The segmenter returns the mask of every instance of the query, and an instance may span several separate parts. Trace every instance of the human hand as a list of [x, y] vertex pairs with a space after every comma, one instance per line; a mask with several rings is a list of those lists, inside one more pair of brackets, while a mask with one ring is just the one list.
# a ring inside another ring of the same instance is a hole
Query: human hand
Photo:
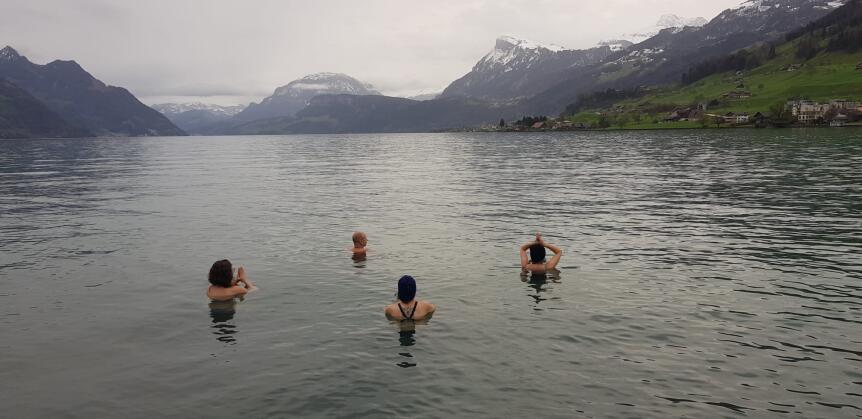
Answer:
[[240, 266], [238, 269], [237, 278], [239, 281], [244, 282], [245, 282], [246, 278], [245, 270], [243, 266]]

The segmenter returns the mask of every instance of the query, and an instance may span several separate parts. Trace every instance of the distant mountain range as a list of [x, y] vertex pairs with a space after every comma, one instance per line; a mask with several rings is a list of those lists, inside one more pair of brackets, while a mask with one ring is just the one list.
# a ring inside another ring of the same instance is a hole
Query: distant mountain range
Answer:
[[[468, 74], [452, 83], [437, 100], [426, 101], [422, 122], [398, 130], [418, 130], [494, 124], [501, 118], [509, 120], [526, 115], [557, 115], [582, 96], [598, 90], [677, 83], [692, 65], [751, 45], [776, 39], [788, 31], [799, 28], [826, 15], [845, 2], [838, 0], [752, 0], [725, 11], [704, 25], [702, 20], [665, 19], [657, 26], [667, 26], [655, 35], [637, 44], [613, 46], [607, 44], [589, 50], [571, 50], [551, 45], [543, 45], [511, 37], [499, 37], [494, 49], [480, 60]], [[420, 112], [419, 107], [391, 98], [390, 108], [400, 110], [390, 115], [380, 111], [380, 103], [356, 100], [346, 107], [344, 101], [320, 101], [299, 117], [330, 121], [329, 126], [342, 130], [346, 127], [361, 127], [362, 132], [394, 130], [392, 119], [397, 117], [415, 122], [414, 112]], [[446, 111], [446, 106], [457, 106], [460, 111], [456, 120]], [[294, 132], [300, 122], [295, 120], [283, 127], [286, 132]], [[376, 113], [369, 109], [360, 109], [363, 105], [372, 106]], [[342, 124], [348, 117], [352, 122]]]
[[[0, 75], [6, 82], [26, 92], [48, 109], [57, 114], [76, 133], [86, 133], [104, 136], [112, 135], [131, 136], [151, 135], [156, 136], [186, 135], [178, 128], [162, 115], [139, 101], [125, 89], [106, 85], [92, 76], [74, 61], [65, 61], [57, 60], [44, 65], [35, 64], [8, 46], [0, 50]], [[36, 129], [23, 136], [35, 136], [40, 130]]]
[[152, 105], [152, 108], [160, 112], [178, 127], [189, 133], [200, 133], [217, 124], [227, 121], [244, 110], [247, 107], [242, 105], [228, 106], [221, 106], [196, 102], [194, 103], [167, 103]]
[[[839, 126], [862, 119], [862, 108], [858, 108], [862, 98], [862, 0], [853, 0], [818, 19], [781, 36], [768, 43], [761, 43], [704, 61], [693, 63], [680, 82], [644, 89], [598, 91], [581, 99], [567, 108], [566, 114], [573, 122], [595, 126], [608, 125], [621, 128], [690, 127], [726, 123], [782, 126], [832, 123]], [[804, 114], [800, 114], [803, 102], [808, 104]], [[788, 110], [788, 105], [796, 103], [794, 110]], [[761, 3], [758, 8], [770, 7]]]
[[661, 85], [678, 82], [683, 74], [694, 64], [760, 43], [774, 41], [787, 32], [801, 27], [824, 16], [844, 4], [843, 0], [750, 0], [736, 8], [726, 10], [706, 24], [700, 27], [669, 28], [646, 40], [613, 54], [598, 64], [573, 69], [566, 74], [566, 79], [522, 102], [520, 107], [527, 113], [558, 114], [564, 107], [578, 101], [578, 96], [609, 88], [623, 89], [641, 86]]
[[287, 134], [310, 133], [362, 133], [385, 132], [425, 132], [472, 127], [485, 121], [512, 118], [517, 114], [514, 108], [502, 106], [494, 106], [487, 102], [461, 96], [422, 101], [378, 95], [321, 95], [313, 98], [308, 106], [293, 116], [256, 120], [229, 127], [222, 133], [233, 134]]
[[[105, 85], [72, 61], [56, 61], [43, 66], [32, 63], [9, 47], [0, 52], [0, 78], [6, 78], [4, 94], [28, 105], [17, 108], [14, 114], [0, 106], [0, 123], [8, 124], [10, 132], [24, 130], [25, 121], [44, 120], [52, 132], [68, 133], [71, 128], [95, 135], [182, 135], [180, 127], [195, 134], [255, 134], [347, 132], [398, 132], [440, 130], [492, 124], [529, 115], [555, 115], [577, 107], [578, 101], [596, 91], [677, 85], [692, 68], [744, 48], [779, 42], [787, 32], [797, 30], [821, 18], [843, 5], [848, 0], [748, 0], [735, 8], [726, 10], [711, 20], [665, 15], [653, 26], [588, 49], [576, 50], [505, 36], [497, 39], [493, 49], [482, 57], [466, 75], [451, 83], [441, 94], [409, 99], [383, 96], [370, 85], [344, 74], [318, 72], [276, 88], [272, 95], [247, 107], [220, 107], [198, 104], [164, 104], [155, 106], [164, 116], [140, 103], [125, 89]], [[51, 119], [50, 114], [34, 105], [33, 99], [58, 116], [69, 126]], [[31, 109], [40, 116], [36, 119], [24, 119], [19, 109]], [[31, 96], [32, 100], [13, 89], [13, 85]]]

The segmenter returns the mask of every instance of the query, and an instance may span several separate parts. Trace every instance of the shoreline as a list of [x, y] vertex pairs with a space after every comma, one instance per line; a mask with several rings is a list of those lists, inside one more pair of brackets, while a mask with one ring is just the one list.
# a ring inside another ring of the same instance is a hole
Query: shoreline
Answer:
[[667, 131], [690, 130], [695, 131], [710, 130], [714, 131], [723, 130], [795, 130], [799, 129], [804, 130], [835, 129], [854, 129], [862, 128], [862, 124], [858, 125], [847, 125], [839, 127], [821, 126], [794, 126], [780, 127], [768, 126], [770, 127], [742, 126], [706, 127], [663, 127], [647, 128], [643, 127], [637, 128], [605, 128], [595, 129], [591, 128], [577, 129], [529, 129], [517, 130], [513, 129], [475, 130], [464, 130], [442, 131], [445, 132], [476, 132], [499, 133], [526, 133], [549, 132], [605, 132], [628, 131]]
[[591, 128], [575, 129], [490, 129], [472, 128], [448, 129], [425, 131], [373, 132], [301, 133], [265, 134], [227, 134], [201, 135], [193, 134], [182, 136], [118, 136], [70, 137], [0, 138], [0, 141], [7, 141], [26, 140], [30, 141], [61, 140], [103, 139], [118, 138], [184, 138], [207, 137], [244, 137], [314, 135], [370, 135], [393, 134], [429, 134], [452, 133], [559, 133], [592, 132], [648, 131], [709, 131], [732, 130], [811, 130], [856, 129], [862, 128], [862, 124], [854, 124], [840, 127], [820, 126], [757, 127], [752, 125], [740, 126], [706, 127], [672, 127], [608, 128], [595, 129]]

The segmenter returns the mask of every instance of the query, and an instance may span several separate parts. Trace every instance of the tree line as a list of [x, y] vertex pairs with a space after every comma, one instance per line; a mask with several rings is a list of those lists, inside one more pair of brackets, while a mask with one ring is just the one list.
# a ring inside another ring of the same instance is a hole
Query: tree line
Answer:
[[[822, 52], [831, 51], [855, 52], [862, 49], [862, 0], [852, 0], [826, 16], [799, 29], [790, 32], [785, 35], [786, 42], [795, 42], [795, 56], [802, 60], [810, 60]], [[709, 76], [730, 71], [744, 71], [753, 69], [776, 57], [776, 44], [763, 44], [704, 61], [690, 68], [681, 78], [682, 85], [689, 85]]]
[[603, 91], [599, 91], [579, 94], [575, 102], [566, 107], [565, 114], [572, 115], [579, 113], [581, 110], [588, 109], [600, 108], [609, 106], [622, 100], [633, 99], [643, 96], [648, 92], [644, 89], [639, 87], [632, 89], [615, 89], [609, 88]]
[[681, 82], [684, 86], [694, 83], [709, 76], [730, 71], [744, 71], [753, 69], [762, 65], [767, 61], [776, 57], [776, 47], [773, 43], [769, 45], [762, 45], [753, 48], [740, 50], [731, 54], [706, 60], [690, 68], [688, 72], [683, 74]]

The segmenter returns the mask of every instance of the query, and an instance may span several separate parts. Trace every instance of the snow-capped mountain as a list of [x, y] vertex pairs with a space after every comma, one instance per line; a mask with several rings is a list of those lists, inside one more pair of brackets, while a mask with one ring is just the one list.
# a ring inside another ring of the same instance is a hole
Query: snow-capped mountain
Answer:
[[[579, 95], [609, 88], [622, 89], [678, 82], [681, 74], [686, 73], [692, 65], [759, 43], [770, 42], [782, 42], [784, 34], [823, 17], [846, 3], [846, 0], [748, 0], [734, 8], [726, 10], [703, 26], [670, 27], [662, 30], [653, 37], [615, 53], [599, 64], [571, 72], [565, 82], [554, 86], [533, 98], [527, 108], [530, 113], [545, 113], [558, 112], [560, 108], [576, 101]], [[666, 19], [663, 23], [671, 23], [676, 19]]]
[[166, 116], [170, 121], [190, 134], [197, 134], [205, 132], [208, 127], [218, 123], [225, 122], [245, 109], [245, 105], [225, 106], [195, 102], [193, 103], [168, 103], [152, 105], [151, 107]]
[[687, 27], [701, 27], [709, 22], [703, 17], [689, 18], [685, 18], [672, 14], [665, 14], [652, 26], [638, 30], [632, 33], [622, 35], [621, 38], [635, 43], [639, 43], [656, 35], [663, 30], [668, 29], [681, 29]]
[[609, 46], [602, 46], [587, 50], [571, 50], [555, 45], [545, 45], [530, 41], [509, 36], [503, 36], [496, 40], [495, 47], [474, 66], [471, 72], [449, 85], [440, 97], [466, 96], [494, 101], [507, 101], [532, 95], [548, 87], [560, 79], [554, 76], [570, 68], [597, 63], [613, 52]]
[[427, 92], [425, 91], [419, 92], [413, 95], [408, 96], [405, 98], [417, 101], [425, 101], [432, 100], [437, 98], [441, 95], [442, 91], [436, 90], [438, 91]]
[[[681, 64], [688, 65], [693, 61], [703, 59], [704, 54], [716, 53], [720, 54], [746, 47], [754, 43], [767, 41], [788, 31], [802, 26], [825, 15], [830, 11], [843, 5], [844, 1], [834, 0], [749, 0], [735, 8], [726, 10], [704, 25], [698, 26], [670, 27], [662, 30], [654, 36], [627, 49], [625, 55], [615, 58], [614, 64], [627, 64], [639, 66], [659, 64], [681, 59]], [[674, 17], [664, 17], [660, 23], [670, 24], [681, 21]]]
[[227, 117], [233, 116], [245, 109], [246, 105], [223, 106], [198, 102], [194, 102], [192, 103], [169, 103], [157, 104], [150, 106], [154, 109], [169, 117], [190, 111], [206, 111], [215, 115]]
[[603, 41], [598, 44], [599, 47], [605, 46], [611, 49], [612, 52], [617, 52], [622, 51], [634, 45], [634, 43], [630, 41], [621, 39], [617, 39], [613, 40], [609, 40]]
[[371, 85], [344, 74], [336, 73], [316, 73], [291, 82], [276, 89], [272, 96], [266, 98], [258, 104], [251, 104], [235, 117], [239, 120], [247, 121], [268, 118], [291, 116], [308, 105], [309, 101], [316, 96], [327, 94], [374, 95], [381, 95]]
[[848, 0], [748, 0], [736, 8], [726, 10], [704, 27], [714, 36], [725, 36], [735, 32], [752, 31], [769, 34], [776, 34], [785, 32], [802, 26], [825, 15], [835, 9], [845, 4]]
[[0, 52], [0, 61], [15, 61], [22, 58], [15, 49], [10, 46], [5, 46]]
[[264, 102], [271, 100], [275, 97], [310, 98], [322, 94], [342, 94], [365, 95], [380, 95], [370, 84], [363, 83], [356, 79], [347, 75], [338, 73], [329, 73], [323, 72], [306, 76], [276, 89], [272, 97], [265, 99]]

